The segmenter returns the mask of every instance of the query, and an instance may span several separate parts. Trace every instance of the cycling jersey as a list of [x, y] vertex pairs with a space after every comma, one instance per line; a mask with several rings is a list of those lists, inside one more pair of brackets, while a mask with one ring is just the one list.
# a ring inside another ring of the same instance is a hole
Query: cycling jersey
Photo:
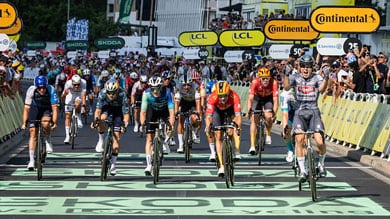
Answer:
[[30, 86], [26, 93], [25, 103], [26, 105], [30, 105], [32, 107], [36, 107], [39, 109], [47, 109], [51, 110], [51, 106], [52, 104], [56, 104], [58, 103], [58, 99], [56, 91], [52, 85], [48, 85], [46, 91], [43, 95], [40, 95], [38, 91], [36, 86], [32, 85], [33, 86]]
[[240, 98], [238, 94], [233, 90], [230, 90], [230, 93], [226, 102], [227, 103], [221, 103], [219, 100], [219, 98], [216, 92], [214, 90], [210, 95], [207, 104], [206, 115], [211, 116], [215, 113], [214, 112], [216, 109], [221, 110], [225, 110], [233, 106], [234, 112], [236, 114], [241, 114]]
[[108, 98], [106, 89], [102, 89], [99, 93], [96, 105], [96, 109], [101, 109], [106, 106], [107, 106], [115, 108], [121, 108], [123, 114], [128, 114], [129, 112], [129, 108], [127, 102], [127, 98], [125, 93], [124, 90], [120, 89], [119, 89], [118, 93], [118, 97], [115, 99], [111, 100]]
[[96, 81], [94, 75], [90, 74], [92, 75], [89, 75], [89, 79], [88, 80], [84, 78], [84, 79], [86, 82], [86, 89], [87, 93], [93, 93], [93, 89], [96, 85]]
[[175, 101], [179, 101], [183, 99], [183, 100], [187, 101], [191, 101], [200, 100], [199, 86], [197, 83], [193, 82], [192, 81], [192, 85], [188, 92], [184, 89], [183, 84], [179, 84], [175, 93]]
[[250, 86], [250, 89], [249, 93], [260, 97], [268, 97], [272, 95], [273, 97], [277, 97], [278, 95], [278, 82], [272, 78], [270, 79], [269, 84], [267, 87], [262, 87], [261, 83], [260, 78], [254, 78]]
[[289, 77], [291, 87], [295, 87], [296, 97], [296, 105], [297, 109], [318, 109], [317, 101], [319, 96], [319, 88], [323, 81], [323, 79], [320, 75], [314, 74], [309, 78], [306, 79], [301, 76], [301, 74], [294, 74]]
[[165, 87], [162, 87], [161, 94], [159, 97], [154, 97], [150, 89], [151, 88], [146, 89], [143, 94], [142, 98], [141, 109], [142, 111], [146, 111], [149, 105], [150, 105], [153, 110], [157, 111], [162, 110], [167, 107], [168, 107], [169, 111], [174, 109], [174, 103], [172, 97], [172, 95], [171, 90]]

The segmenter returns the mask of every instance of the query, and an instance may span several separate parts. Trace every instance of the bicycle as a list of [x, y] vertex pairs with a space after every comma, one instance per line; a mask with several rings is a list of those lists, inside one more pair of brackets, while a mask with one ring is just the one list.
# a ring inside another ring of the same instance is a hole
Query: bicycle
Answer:
[[160, 167], [162, 164], [163, 156], [164, 158], [163, 151], [163, 147], [162, 145], [165, 140], [164, 141], [166, 134], [166, 130], [170, 125], [161, 118], [156, 122], [148, 122], [148, 124], [153, 125], [158, 125], [155, 130], [155, 133], [152, 144], [153, 144], [152, 155], [152, 161], [153, 171], [152, 169], [153, 175], [153, 183], [156, 184], [160, 181], [159, 180]]
[[[100, 180], [102, 181], [106, 181], [107, 177], [108, 170], [111, 164], [112, 149], [113, 139], [113, 132], [114, 128], [113, 126], [114, 124], [112, 119], [112, 115], [110, 115], [106, 120], [102, 120], [106, 123], [106, 134], [104, 139], [102, 156], [101, 161], [101, 169]], [[98, 122], [101, 121], [99, 118], [96, 118], [94, 122], [94, 127], [96, 127]]]
[[[318, 175], [319, 171], [317, 167], [317, 163], [315, 157], [313, 149], [311, 142], [311, 135], [315, 133], [311, 131], [307, 131], [301, 134], [305, 134], [306, 157], [306, 164], [308, 168], [308, 178], [309, 186], [311, 191], [312, 201], [315, 202], [317, 201], [317, 193], [316, 182], [318, 179]], [[301, 171], [298, 164], [297, 157], [298, 156], [295, 156], [295, 160], [293, 163], [293, 168], [295, 172], [295, 177], [299, 176], [299, 174]], [[304, 182], [299, 181], [299, 191], [302, 191], [302, 183]]]
[[[212, 128], [215, 132], [215, 130], [219, 130], [223, 131], [222, 152], [222, 156], [224, 163], [225, 176], [225, 180], [227, 188], [230, 188], [230, 186], [234, 186], [234, 165], [235, 163], [233, 157], [232, 144], [233, 146], [232, 140], [229, 136], [228, 133], [228, 129], [234, 129], [238, 128], [236, 123], [235, 122], [231, 122], [227, 119], [224, 124], [225, 125], [217, 126], [213, 126]], [[219, 162], [216, 162], [218, 167], [220, 166]]]
[[184, 129], [183, 135], [184, 141], [184, 142], [185, 160], [186, 164], [190, 162], [190, 155], [193, 142], [193, 138], [192, 133], [193, 130], [192, 121], [190, 118], [191, 115], [196, 115], [199, 121], [199, 114], [196, 112], [192, 112], [188, 111], [186, 112], [178, 112], [176, 117], [180, 115], [183, 115], [185, 118], [183, 130]]
[[42, 179], [42, 175], [43, 163], [45, 163], [46, 153], [46, 146], [41, 123], [41, 120], [30, 120], [30, 122], [37, 123], [38, 125], [38, 129], [37, 140], [35, 150], [35, 161], [37, 169], [37, 179], [38, 181]]
[[258, 163], [259, 167], [261, 165], [262, 153], [264, 151], [266, 134], [266, 124], [263, 110], [256, 110], [252, 111], [251, 109], [250, 113], [255, 115], [259, 115], [259, 120], [257, 124], [256, 140], [255, 143], [256, 152], [258, 156]]
[[70, 124], [69, 137], [70, 135], [71, 148], [73, 151], [75, 143], [75, 139], [77, 135], [78, 127], [78, 119], [76, 115], [76, 108], [74, 104], [72, 104], [73, 106], [72, 114]]

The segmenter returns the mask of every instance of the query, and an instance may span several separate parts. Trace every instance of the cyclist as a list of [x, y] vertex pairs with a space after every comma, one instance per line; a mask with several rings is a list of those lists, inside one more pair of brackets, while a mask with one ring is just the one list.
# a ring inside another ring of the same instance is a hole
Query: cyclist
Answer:
[[[206, 135], [207, 137], [208, 142], [210, 150], [210, 154], [209, 161], [214, 162], [216, 161], [215, 142], [213, 135]], [[215, 90], [215, 86], [214, 85], [216, 84], [217, 80], [210, 80], [206, 85], [205, 89], [206, 93], [206, 95], [207, 99], [211, 93]], [[205, 105], [203, 108], [203, 111], [207, 110], [206, 109]]]
[[91, 73], [90, 69], [87, 68], [83, 70], [83, 78], [86, 82], [86, 95], [88, 96], [89, 106], [89, 115], [93, 116], [93, 110], [92, 110], [94, 98], [94, 94], [97, 92], [96, 81], [94, 75], [92, 74]]
[[[237, 160], [241, 159], [240, 152], [240, 135], [242, 120], [241, 110], [240, 103], [240, 97], [234, 90], [230, 89], [229, 84], [225, 81], [218, 81], [215, 85], [215, 89], [210, 95], [208, 100], [206, 114], [205, 123], [206, 123], [205, 127], [206, 135], [209, 135], [211, 129], [211, 125], [219, 126], [222, 125], [224, 120], [225, 120], [225, 116], [231, 117], [233, 121], [237, 124], [237, 128], [234, 134], [231, 130], [229, 130], [229, 136], [231, 137], [234, 135], [235, 146], [234, 155], [234, 159]], [[224, 176], [224, 169], [222, 157], [222, 131], [216, 130], [214, 133], [216, 150], [219, 163], [218, 176]]]
[[317, 151], [319, 155], [318, 168], [320, 177], [326, 177], [326, 172], [324, 162], [326, 154], [326, 148], [324, 136], [324, 128], [317, 102], [320, 93], [323, 93], [326, 89], [329, 77], [329, 68], [324, 69], [324, 78], [317, 74], [313, 74], [314, 59], [309, 55], [304, 55], [299, 58], [300, 74], [294, 74], [289, 77], [289, 73], [286, 72], [283, 86], [285, 90], [289, 90], [290, 88], [294, 88], [296, 93], [296, 108], [293, 121], [293, 132], [295, 135], [295, 142], [298, 164], [301, 171], [299, 180], [305, 183], [307, 176], [307, 171], [305, 167], [305, 156], [303, 147], [305, 136], [303, 133], [309, 129], [314, 132], [314, 137], [317, 147]]
[[[140, 120], [142, 129], [146, 126], [146, 142], [145, 147], [146, 161], [147, 165], [145, 169], [145, 174], [150, 175], [152, 167], [152, 161], [151, 157], [152, 151], [152, 142], [156, 126], [148, 124], [148, 122], [154, 122], [161, 118], [168, 121], [172, 128], [175, 120], [174, 115], [174, 104], [171, 91], [167, 88], [162, 86], [162, 79], [158, 76], [152, 76], [148, 82], [149, 88], [145, 90], [142, 96], [142, 99], [140, 115]], [[170, 137], [171, 132], [166, 134]], [[167, 146], [163, 144], [166, 151]]]
[[125, 91], [119, 87], [118, 83], [115, 79], [111, 79], [107, 81], [104, 89], [100, 91], [97, 101], [96, 108], [94, 115], [95, 121], [91, 124], [91, 128], [97, 128], [99, 135], [99, 139], [97, 144], [95, 148], [95, 151], [100, 153], [104, 151], [103, 147], [104, 137], [106, 126], [105, 128], [106, 123], [104, 121], [109, 117], [107, 116], [112, 115], [113, 126], [114, 128], [113, 133], [114, 133], [113, 137], [112, 152], [110, 172], [111, 175], [116, 175], [116, 163], [120, 148], [120, 136], [121, 132], [125, 132], [128, 125], [129, 119], [129, 111], [128, 102]]
[[144, 91], [148, 88], [147, 81], [148, 81], [148, 77], [145, 75], [141, 75], [140, 80], [136, 82], [135, 83], [132, 87], [131, 96], [131, 106], [133, 107], [134, 111], [134, 123], [135, 123], [133, 132], [138, 132], [139, 130], [139, 115], [142, 99], [142, 95]]
[[80, 114], [85, 112], [86, 98], [86, 81], [76, 74], [72, 76], [72, 78], [65, 83], [64, 90], [60, 99], [64, 100], [65, 106], [65, 128], [66, 136], [64, 141], [65, 145], [70, 143], [70, 122], [74, 106], [77, 109], [75, 110], [77, 118], [78, 125], [77, 123], [78, 128], [82, 128], [83, 126]]
[[265, 143], [269, 145], [273, 142], [270, 135], [272, 127], [273, 118], [278, 108], [278, 82], [272, 78], [269, 69], [265, 68], [260, 68], [257, 73], [257, 77], [252, 80], [248, 97], [247, 104], [248, 113], [247, 113], [246, 117], [251, 119], [250, 130], [250, 146], [249, 153], [254, 156], [256, 152], [255, 145], [257, 125], [259, 121], [259, 116], [257, 115], [255, 119], [255, 114], [251, 114], [250, 112], [256, 110], [264, 110], [264, 115], [266, 123], [266, 138]]
[[109, 76], [109, 72], [107, 70], [103, 70], [102, 72], [101, 70], [101, 74], [98, 80], [98, 93], [103, 89], [106, 83], [109, 79], [110, 78]]
[[48, 79], [44, 76], [37, 76], [34, 80], [34, 84], [27, 89], [24, 108], [23, 115], [23, 120], [22, 129], [26, 129], [27, 124], [30, 132], [29, 145], [29, 162], [27, 166], [27, 170], [34, 170], [35, 166], [34, 157], [37, 138], [38, 132], [38, 123], [32, 122], [28, 125], [28, 119], [29, 120], [41, 120], [43, 130], [46, 137], [45, 141], [47, 153], [52, 153], [53, 149], [51, 141], [51, 131], [56, 127], [58, 114], [57, 109], [57, 104], [58, 100], [56, 91], [53, 86], [48, 84]]
[[126, 82], [124, 77], [120, 68], [116, 68], [115, 67], [113, 76], [112, 78], [116, 79], [118, 82], [120, 87], [125, 90], [126, 88]]
[[[195, 115], [190, 115], [193, 127], [192, 135], [194, 143], [199, 144], [200, 140], [199, 133], [201, 125], [201, 115], [202, 117], [201, 111], [200, 96], [198, 84], [192, 81], [192, 76], [188, 73], [180, 77], [180, 84], [179, 84], [174, 98], [175, 104], [175, 112], [187, 112], [191, 111], [191, 112], [195, 111], [198, 113], [199, 117]], [[183, 146], [184, 142], [183, 139], [183, 135], [184, 115], [180, 115], [178, 119], [177, 129], [179, 146], [177, 150], [178, 153], [183, 153]]]
[[[176, 83], [173, 79], [173, 73], [171, 71], [167, 70], [161, 74], [161, 75], [163, 83], [163, 87], [166, 87], [170, 89], [173, 96], [176, 90]], [[169, 145], [173, 146], [176, 145], [174, 138], [173, 136], [169, 141]], [[173, 97], [171, 98], [174, 99]]]
[[131, 100], [131, 97], [132, 89], [134, 85], [138, 80], [139, 77], [137, 72], [131, 72], [129, 76], [125, 78], [126, 88], [126, 93], [129, 100]]

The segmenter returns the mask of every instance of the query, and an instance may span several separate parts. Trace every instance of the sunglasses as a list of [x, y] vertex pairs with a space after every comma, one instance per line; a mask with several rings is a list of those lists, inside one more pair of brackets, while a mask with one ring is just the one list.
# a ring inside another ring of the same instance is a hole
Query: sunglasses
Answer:
[[115, 95], [116, 93], [116, 91], [107, 91], [107, 94], [110, 95]]
[[268, 77], [264, 77], [260, 78], [262, 81], [268, 81], [272, 78]]
[[72, 84], [72, 86], [77, 87], [81, 86], [79, 85], [81, 84]]
[[42, 87], [39, 87], [36, 89], [41, 90], [47, 89], [46, 88], [46, 86]]
[[171, 79], [169, 78], [163, 78], [164, 81], [169, 80]]
[[386, 58], [383, 56], [378, 56], [378, 58]]
[[349, 66], [343, 66], [343, 68], [349, 68]]
[[218, 97], [222, 99], [223, 98], [227, 98], [228, 96], [228, 94], [223, 94], [225, 95], [218, 95]]
[[192, 85], [190, 84], [183, 84], [183, 87], [188, 87], [186, 86], [192, 87]]
[[303, 68], [313, 68], [313, 66], [308, 64], [300, 64], [300, 67]]
[[159, 86], [155, 87], [151, 87], [151, 91], [160, 91], [161, 87]]

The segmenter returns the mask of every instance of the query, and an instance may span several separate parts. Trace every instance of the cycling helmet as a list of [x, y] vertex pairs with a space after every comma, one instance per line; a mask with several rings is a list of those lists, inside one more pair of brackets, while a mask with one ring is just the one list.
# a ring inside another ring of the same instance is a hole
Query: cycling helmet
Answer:
[[302, 65], [309, 66], [313, 66], [314, 64], [314, 58], [313, 60], [312, 56], [308, 55], [304, 55], [300, 57], [299, 60], [299, 64]]
[[270, 71], [268, 68], [260, 68], [257, 73], [257, 76], [260, 77], [269, 77], [271, 76]]
[[192, 80], [199, 80], [201, 78], [199, 72], [196, 70], [192, 71], [191, 74]]
[[180, 79], [180, 83], [183, 84], [188, 84], [192, 83], [192, 78], [190, 74], [188, 73], [186, 74], [184, 74]]
[[213, 80], [209, 81], [206, 85], [206, 94], [208, 95], [214, 91], [215, 90], [215, 86], [213, 86], [217, 83], [216, 82], [215, 80]]
[[107, 70], [103, 70], [101, 73], [101, 76], [104, 77], [108, 77], [109, 76], [109, 72]]
[[138, 78], [138, 74], [136, 72], [132, 72], [130, 75], [130, 78], [134, 80]]
[[158, 76], [154, 76], [150, 78], [148, 82], [149, 86], [153, 87], [160, 86], [161, 86], [162, 82], [161, 78]]
[[59, 77], [58, 79], [62, 81], [66, 80], [66, 74], [65, 73], [61, 73], [60, 72]]
[[81, 77], [80, 76], [76, 74], [77, 75], [73, 75], [71, 79], [73, 84], [80, 84], [81, 82]]
[[114, 73], [119, 74], [121, 73], [121, 69], [119, 68], [115, 68], [114, 71]]
[[146, 83], [148, 79], [149, 78], [145, 75], [141, 75], [140, 80], [141, 82]]
[[34, 81], [34, 85], [39, 88], [42, 87], [46, 87], [48, 83], [47, 78], [45, 76], [41, 75], [36, 77], [35, 77]]
[[170, 78], [172, 75], [170, 71], [165, 71], [163, 72], [161, 77], [164, 78]]
[[118, 90], [119, 89], [119, 85], [117, 81], [115, 80], [110, 80], [106, 82], [106, 88], [107, 92], [113, 92]]
[[225, 81], [218, 81], [215, 86], [216, 86], [215, 88], [217, 95], [228, 95], [230, 92], [230, 85]]
[[92, 74], [90, 73], [92, 72], [88, 69], [85, 69], [84, 68], [83, 73], [84, 76]]

